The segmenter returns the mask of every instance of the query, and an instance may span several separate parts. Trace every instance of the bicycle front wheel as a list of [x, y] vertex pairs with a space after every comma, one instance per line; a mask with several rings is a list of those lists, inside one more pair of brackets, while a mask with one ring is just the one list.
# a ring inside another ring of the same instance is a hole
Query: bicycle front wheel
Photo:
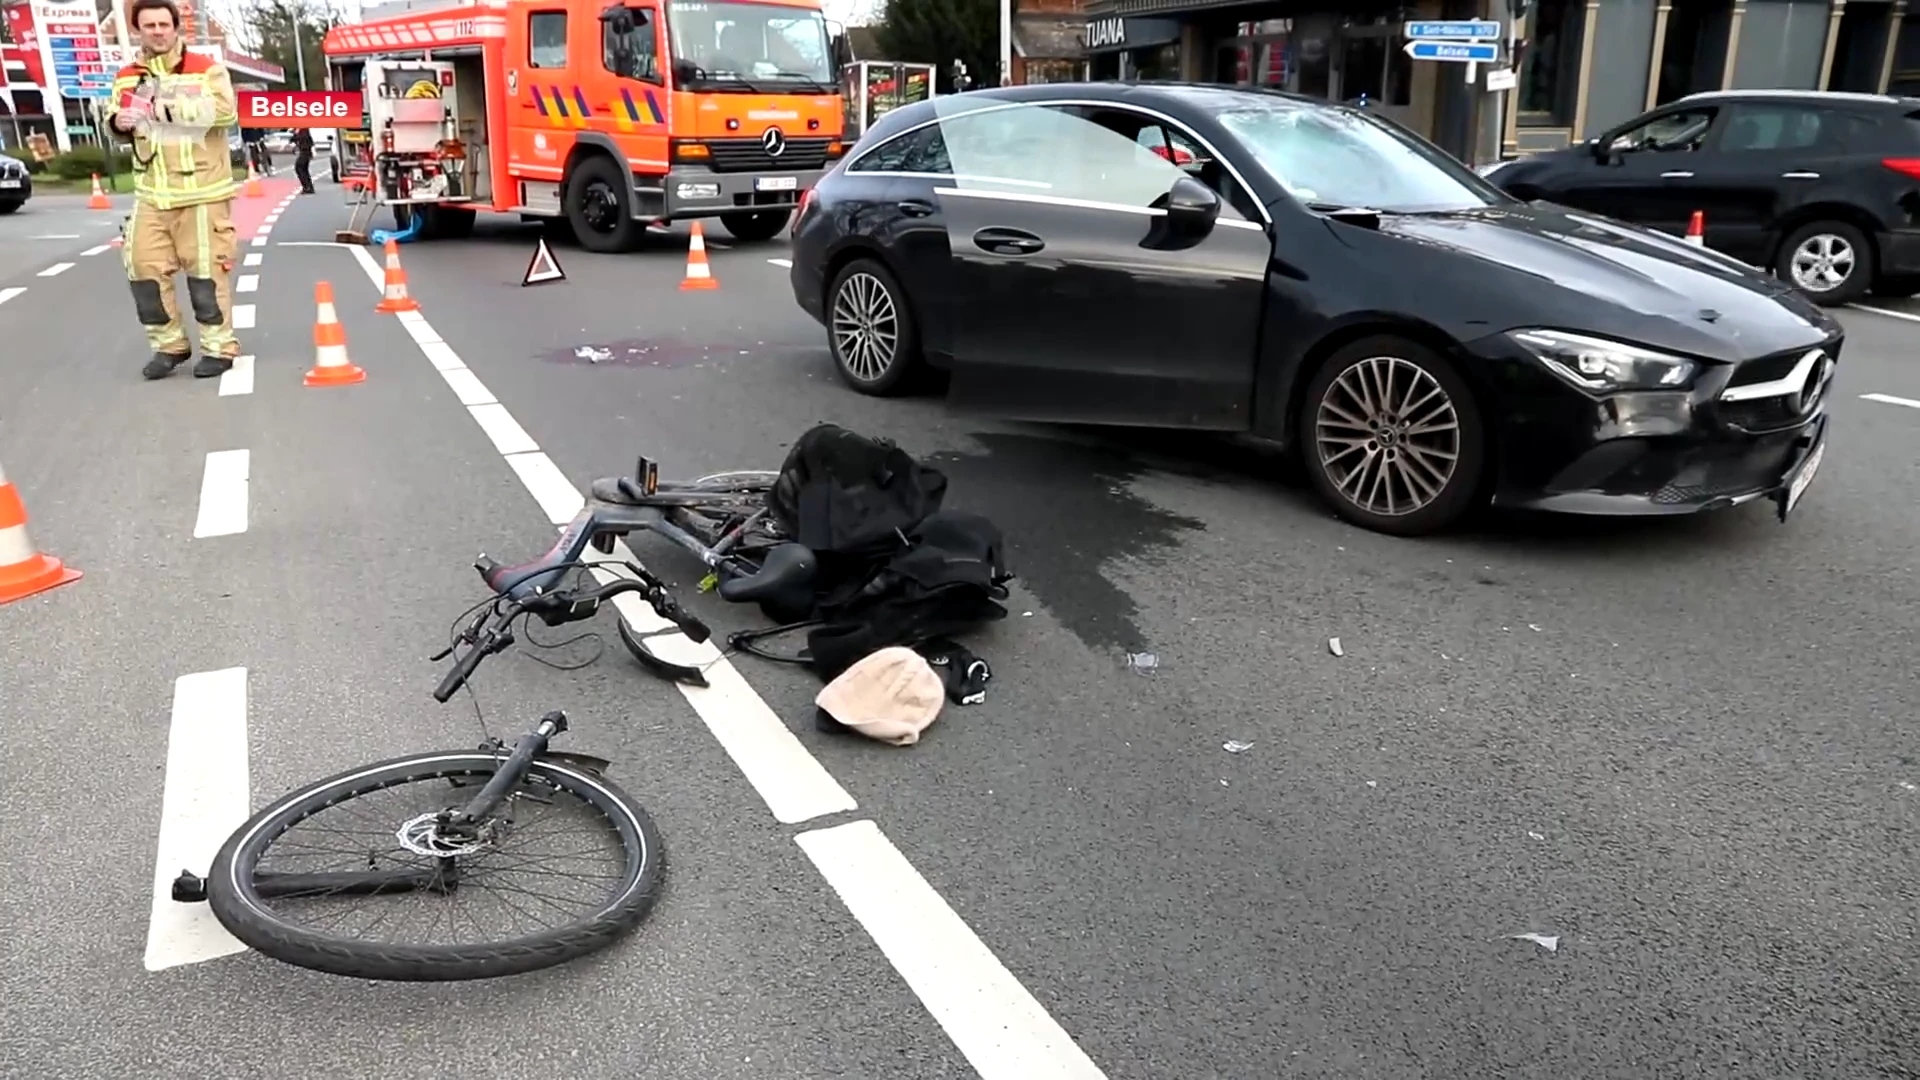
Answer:
[[[343, 976], [392, 981], [450, 981], [508, 976], [551, 967], [605, 948], [637, 927], [653, 907], [664, 873], [664, 850], [657, 828], [645, 811], [609, 780], [566, 761], [537, 759], [488, 820], [456, 836], [435, 825], [438, 811], [466, 804], [493, 775], [503, 759], [483, 752], [447, 751], [399, 758], [353, 769], [292, 792], [256, 814], [224, 843], [207, 876], [207, 900], [217, 920], [241, 943], [284, 963]], [[526, 931], [481, 931], [479, 940], [444, 940], [501, 915], [537, 924]], [[562, 860], [585, 859], [584, 874], [564, 873]], [[422, 932], [392, 934], [410, 923], [425, 927]], [[316, 836], [299, 831], [318, 824]]]

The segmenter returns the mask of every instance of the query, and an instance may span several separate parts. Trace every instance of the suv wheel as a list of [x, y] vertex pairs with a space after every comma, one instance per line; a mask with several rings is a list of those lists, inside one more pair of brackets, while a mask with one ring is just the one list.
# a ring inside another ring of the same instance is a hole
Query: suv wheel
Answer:
[[1776, 256], [1776, 273], [1823, 306], [1838, 306], [1857, 300], [1872, 284], [1875, 270], [1873, 249], [1865, 235], [1855, 227], [1842, 221], [1816, 221], [1800, 227], [1789, 235]]

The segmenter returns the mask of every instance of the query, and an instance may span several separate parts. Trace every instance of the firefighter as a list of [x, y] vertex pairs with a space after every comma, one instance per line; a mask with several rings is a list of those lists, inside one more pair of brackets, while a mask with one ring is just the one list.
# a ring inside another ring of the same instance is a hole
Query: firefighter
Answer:
[[123, 250], [137, 317], [144, 327], [152, 356], [141, 372], [148, 379], [164, 378], [193, 354], [175, 299], [174, 276], [183, 269], [202, 356], [193, 369], [194, 376], [208, 379], [229, 370], [241, 349], [232, 329], [230, 279], [236, 244], [231, 205], [237, 193], [229, 153], [229, 131], [237, 122], [237, 101], [227, 69], [209, 58], [186, 50], [175, 0], [132, 0], [128, 16], [140, 39], [140, 56], [116, 76], [109, 104], [111, 129], [131, 142], [136, 178], [134, 209], [127, 222]]
[[301, 194], [314, 194], [315, 190], [311, 176], [310, 169], [314, 148], [314, 140], [310, 130], [306, 128], [297, 128], [291, 135], [296, 154], [293, 168], [301, 185]]

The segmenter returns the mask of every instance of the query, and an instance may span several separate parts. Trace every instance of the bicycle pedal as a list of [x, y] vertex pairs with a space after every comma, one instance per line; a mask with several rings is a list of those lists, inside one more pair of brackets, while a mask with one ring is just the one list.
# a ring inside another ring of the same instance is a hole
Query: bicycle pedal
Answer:
[[205, 902], [207, 898], [206, 880], [184, 869], [173, 881], [171, 887], [171, 899], [176, 902], [187, 903]]

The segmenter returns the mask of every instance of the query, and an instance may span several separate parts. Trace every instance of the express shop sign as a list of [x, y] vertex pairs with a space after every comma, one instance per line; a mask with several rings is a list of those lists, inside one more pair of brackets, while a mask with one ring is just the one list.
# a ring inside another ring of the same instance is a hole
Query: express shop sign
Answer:
[[363, 97], [358, 91], [244, 91], [237, 94], [238, 122], [241, 127], [281, 129], [298, 128], [357, 128], [363, 124]]

